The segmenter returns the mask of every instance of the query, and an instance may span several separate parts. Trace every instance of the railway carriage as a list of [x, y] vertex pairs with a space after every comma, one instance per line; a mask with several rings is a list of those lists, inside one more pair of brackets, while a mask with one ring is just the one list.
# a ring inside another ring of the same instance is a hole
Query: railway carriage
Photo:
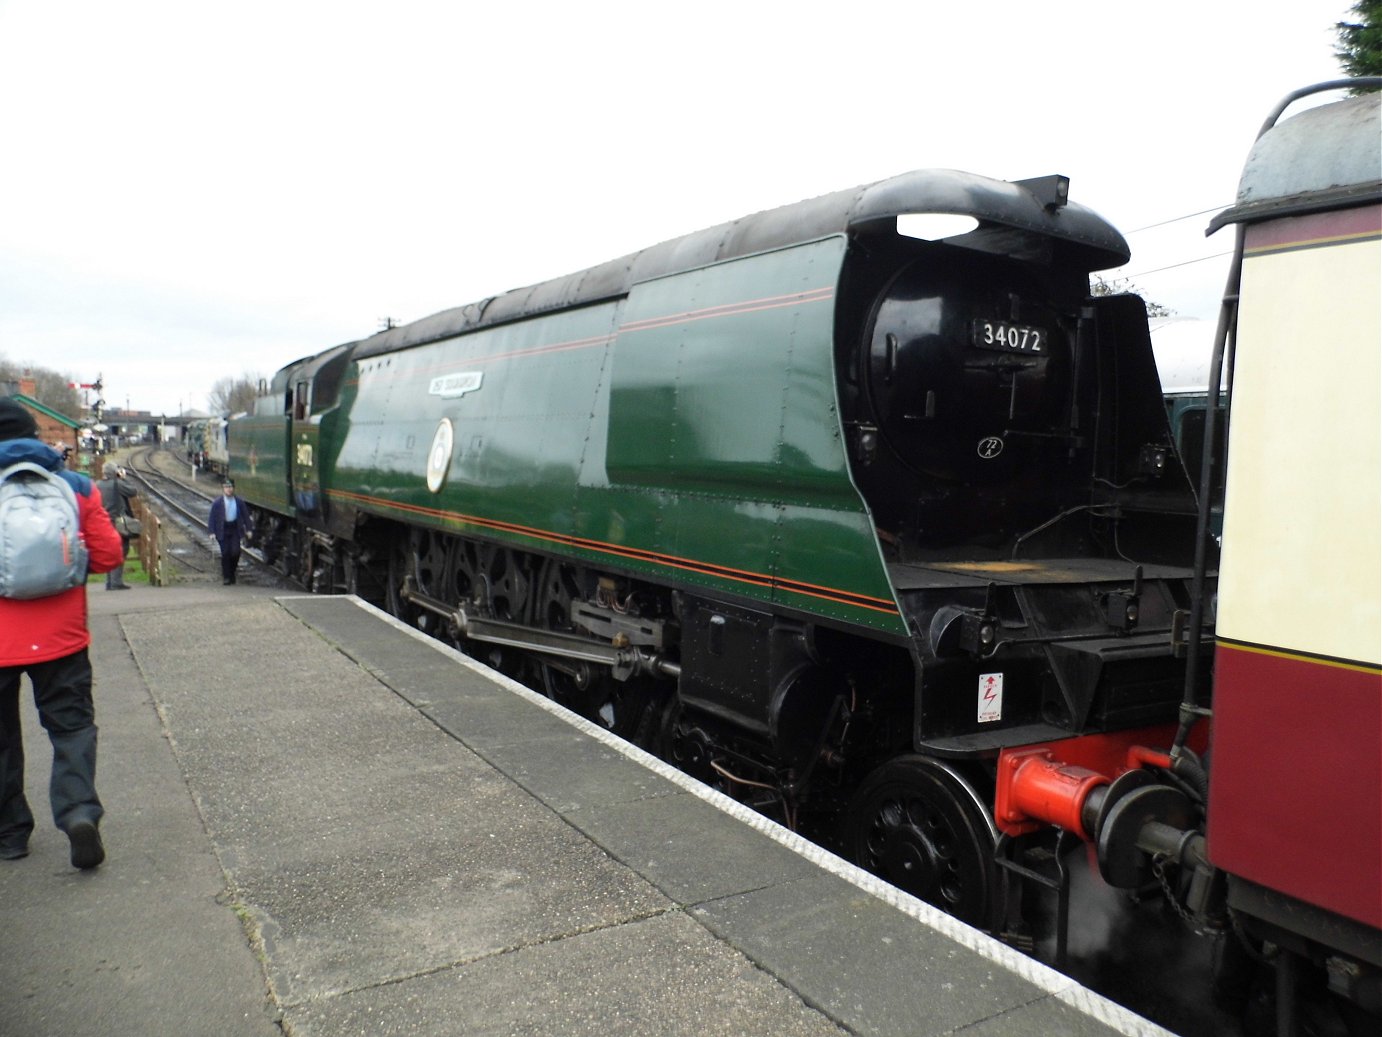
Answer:
[[1297, 975], [1323, 974], [1332, 993], [1375, 1014], [1354, 1020], [1357, 1032], [1375, 1033], [1382, 1007], [1382, 107], [1376, 92], [1299, 113], [1262, 135], [1247, 162], [1236, 205], [1212, 224], [1240, 228], [1241, 261], [1222, 559], [1218, 597], [1214, 697], [1215, 737], [1208, 826], [1208, 860], [1227, 876], [1228, 905], [1239, 926], [1274, 951], [1284, 1013], [1292, 1011]]
[[[1382, 78], [1327, 84], [1293, 93], [1269, 119], [1246, 164], [1236, 205], [1215, 219], [1210, 228], [1237, 227], [1235, 258], [1206, 386], [1231, 370], [1226, 487], [1221, 513], [1215, 503], [1217, 436], [1205, 435], [1200, 466], [1200, 546], [1222, 513], [1224, 554], [1213, 594], [1207, 592], [1208, 556], [1198, 561], [1191, 641], [1201, 612], [1217, 618], [1213, 689], [1188, 670], [1180, 730], [1170, 746], [1135, 751], [1145, 766], [1118, 772], [1057, 746], [1033, 762], [1020, 750], [1000, 758], [998, 804], [1016, 804], [1024, 823], [1052, 823], [1089, 840], [1108, 883], [1131, 888], [1173, 867], [1180, 877], [1164, 891], [1186, 918], [1223, 939], [1221, 989], [1243, 1000], [1258, 964], [1271, 970], [1278, 1034], [1297, 1034], [1307, 1013], [1314, 1032], [1376, 1033], [1382, 1021], [1382, 107]], [[1194, 788], [1165, 781], [1190, 754], [1186, 738], [1212, 718], [1212, 768], [1184, 770]], [[1342, 85], [1374, 90], [1276, 121], [1291, 101]]]

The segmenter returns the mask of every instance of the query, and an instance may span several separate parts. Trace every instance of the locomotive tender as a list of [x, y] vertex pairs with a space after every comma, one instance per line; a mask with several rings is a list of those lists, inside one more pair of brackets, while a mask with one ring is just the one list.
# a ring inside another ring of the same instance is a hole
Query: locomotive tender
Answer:
[[[976, 925], [1004, 926], [1006, 873], [993, 863], [1001, 832], [1020, 837], [1030, 828], [1018, 806], [993, 814], [999, 754], [1078, 738], [1077, 759], [1117, 763], [1137, 744], [1170, 744], [1183, 684], [1197, 502], [1170, 436], [1140, 299], [1089, 296], [1089, 273], [1127, 262], [1126, 241], [1100, 217], [1070, 200], [1064, 176], [1006, 183], [946, 169], [913, 173], [747, 217], [552, 281], [462, 306], [283, 367], [248, 416], [231, 421], [230, 465], [254, 518], [254, 540], [314, 589], [359, 593], [827, 843], [871, 870]], [[913, 235], [912, 221], [940, 214], [953, 226]], [[1021, 845], [1004, 852], [1021, 868]]]

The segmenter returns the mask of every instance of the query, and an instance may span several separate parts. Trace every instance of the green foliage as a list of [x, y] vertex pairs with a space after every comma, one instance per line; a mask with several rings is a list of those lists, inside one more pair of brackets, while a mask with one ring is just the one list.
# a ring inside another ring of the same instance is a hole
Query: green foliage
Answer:
[[[1098, 297], [1125, 294], [1141, 294], [1136, 285], [1126, 279], [1116, 279], [1112, 281], [1107, 281], [1096, 273], [1091, 280], [1091, 295]], [[1142, 297], [1149, 317], [1154, 318], [1174, 316], [1175, 311], [1170, 308]]]
[[1358, 0], [1350, 10], [1358, 21], [1342, 21], [1335, 24], [1339, 42], [1335, 54], [1344, 70], [1351, 76], [1373, 76], [1382, 75], [1382, 0]]

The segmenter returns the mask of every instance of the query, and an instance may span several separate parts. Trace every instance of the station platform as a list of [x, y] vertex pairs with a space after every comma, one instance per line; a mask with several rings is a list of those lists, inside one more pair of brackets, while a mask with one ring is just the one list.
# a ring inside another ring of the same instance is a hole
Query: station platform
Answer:
[[857, 869], [550, 702], [351, 597], [308, 597], [242, 586], [90, 591], [106, 864], [90, 872], [74, 871], [47, 809], [48, 745], [25, 689], [27, 789], [38, 822], [27, 859], [0, 862], [0, 1037], [459, 1035], [788, 1035], [1154, 1035], [1168, 1032]]

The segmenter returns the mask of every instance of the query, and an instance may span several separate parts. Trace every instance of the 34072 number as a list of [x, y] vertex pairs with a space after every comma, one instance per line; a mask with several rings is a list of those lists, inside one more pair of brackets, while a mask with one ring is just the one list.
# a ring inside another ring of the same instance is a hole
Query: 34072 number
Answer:
[[985, 349], [1036, 354], [1047, 352], [1047, 335], [1045, 330], [1037, 327], [1001, 321], [978, 319], [973, 322], [971, 339], [974, 346]]

